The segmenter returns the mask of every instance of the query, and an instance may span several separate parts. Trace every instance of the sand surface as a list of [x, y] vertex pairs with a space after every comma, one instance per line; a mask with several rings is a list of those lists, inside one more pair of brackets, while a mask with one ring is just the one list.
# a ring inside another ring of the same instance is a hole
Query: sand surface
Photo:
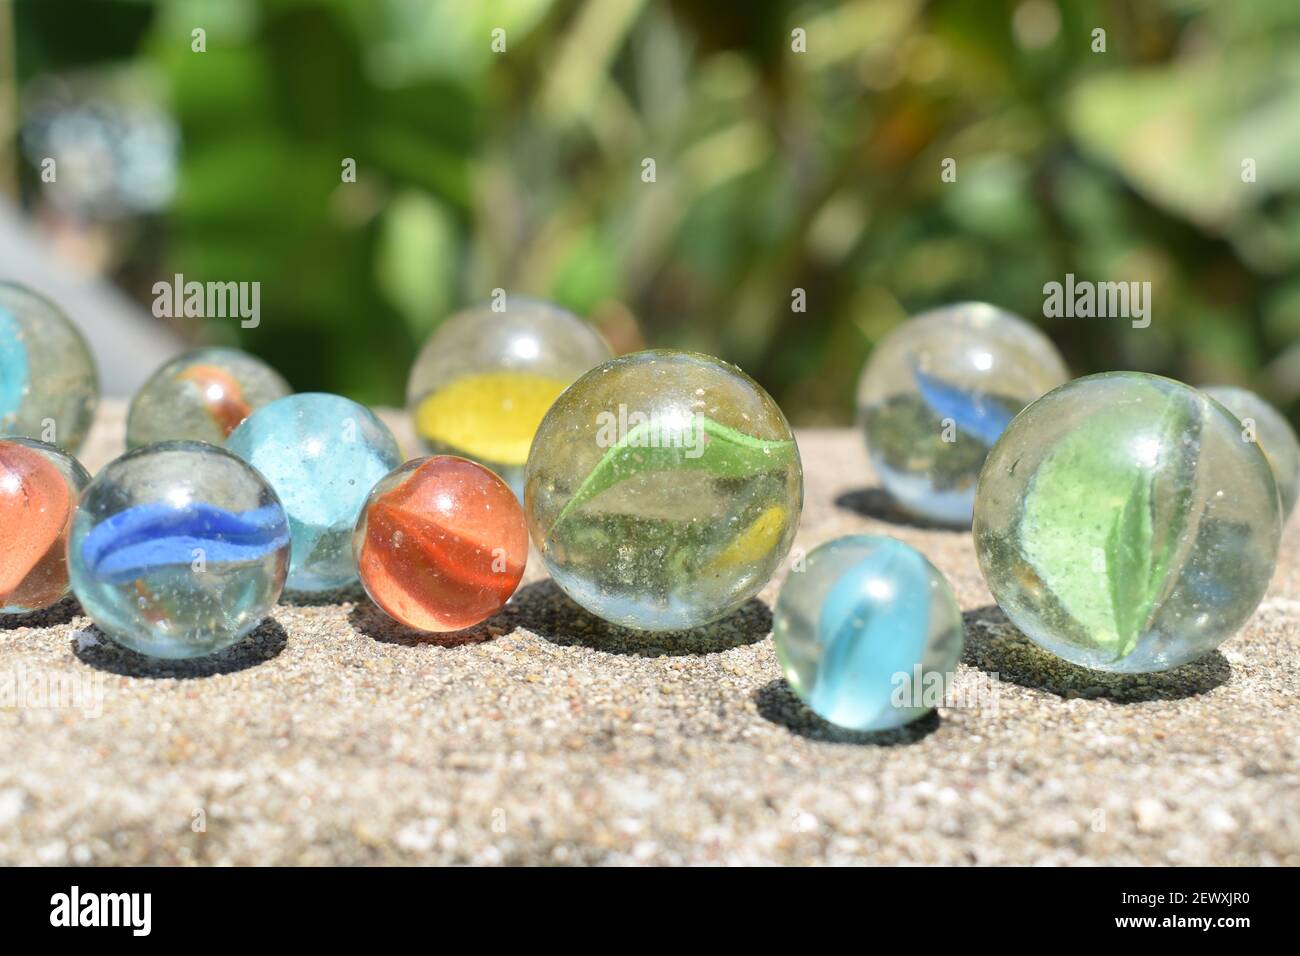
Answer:
[[[1205, 659], [1167, 674], [1120, 679], [1055, 661], [1022, 638], [993, 605], [977, 567], [969, 534], [919, 527], [887, 511], [854, 432], [802, 433], [808, 497], [798, 548], [851, 532], [889, 533], [918, 547], [948, 576], [966, 613], [966, 650], [957, 683], [968, 699], [901, 731], [873, 736], [836, 731], [809, 713], [784, 685], [769, 635], [776, 581], [737, 616], [696, 633], [644, 636], [612, 628], [578, 609], [552, 586], [534, 558], [521, 593], [502, 615], [451, 640], [421, 636], [387, 620], [357, 589], [311, 603], [282, 605], [250, 639], [212, 658], [182, 664], [150, 661], [109, 643], [71, 601], [38, 616], [0, 621], [0, 756], [0, 863], [98, 864], [633, 863], [927, 863], [1300, 864], [1299, 667], [1300, 524], [1291, 524], [1270, 594], [1245, 630]], [[94, 471], [121, 450], [122, 412], [106, 408], [83, 458]], [[408, 452], [415, 452], [405, 421], [389, 415]], [[52, 685], [71, 706], [48, 706]]]

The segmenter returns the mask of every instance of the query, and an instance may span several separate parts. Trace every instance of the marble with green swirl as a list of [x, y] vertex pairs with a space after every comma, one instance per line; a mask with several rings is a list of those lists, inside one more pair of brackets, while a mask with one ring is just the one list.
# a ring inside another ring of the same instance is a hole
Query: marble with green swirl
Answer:
[[624, 356], [596, 367], [563, 392], [544, 417], [532, 444], [525, 472], [525, 508], [532, 537], [557, 585], [585, 609], [613, 623], [643, 630], [694, 628], [734, 612], [764, 586], [790, 549], [802, 509], [803, 485], [798, 446], [780, 409], [761, 387], [737, 368], [707, 355], [660, 349]]
[[979, 562], [993, 595], [1012, 621], [1037, 644], [1069, 661], [1100, 670], [1135, 672], [1162, 671], [1202, 656], [1233, 634], [1253, 612], [1266, 590], [1274, 570], [1281, 528], [1281, 505], [1272, 471], [1257, 445], [1240, 441], [1240, 423], [1221, 406], [1183, 383], [1143, 373], [1119, 372], [1085, 377], [1054, 390], [1019, 414], [992, 449], [980, 477], [975, 503], [974, 534]]

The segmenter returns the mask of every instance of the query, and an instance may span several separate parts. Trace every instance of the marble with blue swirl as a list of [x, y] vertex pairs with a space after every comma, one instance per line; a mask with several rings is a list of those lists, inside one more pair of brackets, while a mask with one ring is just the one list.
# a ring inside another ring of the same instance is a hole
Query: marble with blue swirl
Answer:
[[287, 514], [272, 488], [256, 470], [225, 450], [204, 443], [182, 441], [146, 445], [123, 456], [102, 469], [82, 495], [68, 544], [70, 578], [74, 593], [96, 625], [115, 641], [139, 653], [162, 658], [187, 658], [213, 653], [238, 641], [266, 618], [283, 591], [290, 561], [291, 535]]
[[857, 409], [873, 470], [883, 488], [904, 511], [947, 527], [970, 525], [976, 487], [987, 455], [1023, 408], [1069, 379], [1069, 371], [1050, 339], [1028, 322], [987, 303], [965, 302], [943, 306], [908, 319], [876, 343], [858, 382]]
[[102, 581], [114, 584], [131, 582], [162, 570], [192, 567], [197, 560], [207, 565], [256, 562], [281, 550], [289, 544], [289, 529], [284, 509], [277, 503], [242, 512], [233, 512], [203, 502], [178, 508], [166, 503], [149, 503], [134, 507], [105, 519], [86, 536], [81, 544], [82, 559], [90, 574]]
[[919, 394], [938, 418], [951, 420], [959, 430], [976, 438], [990, 448], [1001, 435], [1020, 409], [1010, 409], [1006, 402], [980, 391], [960, 388], [921, 371], [914, 363], [911, 371]]

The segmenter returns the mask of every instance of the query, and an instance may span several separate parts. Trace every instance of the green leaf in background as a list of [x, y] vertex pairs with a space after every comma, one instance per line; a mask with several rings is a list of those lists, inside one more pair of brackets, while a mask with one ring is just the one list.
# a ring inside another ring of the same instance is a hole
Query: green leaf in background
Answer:
[[[1081, 81], [1068, 101], [1067, 117], [1071, 131], [1085, 149], [1119, 171], [1136, 188], [1156, 204], [1216, 231], [1230, 231], [1234, 219], [1280, 192], [1300, 187], [1300, 167], [1292, 159], [1300, 150], [1300, 51], [1287, 51], [1287, 56], [1261, 57], [1239, 50], [1232, 53], [1232, 62], [1211, 67], [1194, 61], [1140, 70], [1116, 70]], [[1241, 165], [1244, 158], [1256, 161], [1257, 181], [1242, 182]]]
[[[759, 439], [702, 416], [697, 416], [682, 432], [668, 434], [662, 423], [647, 422], [630, 429], [623, 439], [607, 451], [562, 510], [552, 530], [556, 529], [578, 508], [614, 486], [642, 474], [669, 469], [705, 470], [717, 478], [738, 479], [784, 467], [795, 457], [796, 450], [794, 441], [775, 441]], [[692, 446], [697, 438], [703, 438], [703, 448], [693, 457], [694, 447], [661, 447], [673, 441]], [[642, 447], [643, 442], [648, 443], [656, 430], [659, 447]], [[699, 422], [700, 433], [695, 437], [688, 433]]]
[[[953, 0], [821, 0], [795, 5], [765, 0], [738, 12], [720, 4], [631, 0], [167, 0], [32, 0], [12, 7], [20, 136], [0, 152], [0, 185], [15, 179], [34, 218], [68, 222], [69, 179], [43, 184], [34, 144], [58, 117], [171, 113], [178, 153], [157, 155], [132, 133], [108, 164], [97, 150], [64, 159], [103, 180], [163, 173], [178, 185], [167, 208], [126, 214], [99, 206], [71, 211], [76, 228], [108, 238], [102, 261], [128, 293], [148, 307], [153, 280], [168, 275], [263, 282], [264, 327], [248, 335], [224, 322], [175, 323], [193, 341], [238, 342], [284, 371], [296, 387], [343, 392], [367, 402], [397, 404], [419, 340], [439, 314], [483, 298], [492, 287], [557, 299], [580, 312], [607, 306], [630, 326], [625, 342], [697, 349], [743, 365], [799, 424], [848, 423], [861, 363], [886, 329], [921, 310], [960, 300], [989, 300], [1042, 326], [1077, 372], [1138, 367], [1187, 380], [1247, 383], [1300, 421], [1300, 326], [1288, 286], [1300, 272], [1300, 11], [1295, 0], [1148, 0], [1102, 12], [1091, 2], [971, 4]], [[1105, 327], [1042, 316], [1043, 284], [1070, 274], [1093, 281], [1151, 281], [1151, 328]], [[206, 53], [192, 52], [191, 30], [206, 29]], [[356, 182], [339, 180], [343, 159], [356, 160]], [[793, 28], [806, 29], [806, 53], [791, 50]], [[1107, 29], [1107, 51], [1092, 52], [1096, 28]], [[657, 181], [642, 181], [644, 159], [657, 161]], [[806, 292], [806, 312], [791, 308], [791, 289]], [[1245, 159], [1255, 163], [1256, 181], [1242, 181]], [[955, 181], [939, 178], [951, 158]], [[418, 276], [421, 258], [437, 276]]]
[[368, 46], [383, 54], [376, 56], [370, 68], [389, 86], [421, 82], [433, 77], [451, 76], [477, 81], [501, 62], [501, 55], [491, 49], [492, 30], [505, 30], [507, 53], [523, 48], [538, 25], [555, 6], [554, 0], [416, 0], [412, 2], [359, 3], [354, 0], [330, 0], [353, 24]]
[[574, 240], [563, 261], [557, 266], [551, 279], [550, 296], [558, 303], [580, 315], [590, 315], [602, 301], [616, 297], [621, 290], [618, 275], [619, 265], [614, 254], [615, 245], [593, 228], [586, 228]]
[[422, 191], [409, 189], [394, 197], [383, 212], [376, 261], [376, 279], [386, 298], [402, 316], [416, 341], [422, 341], [450, 310], [456, 249], [454, 227], [445, 209], [434, 199]]

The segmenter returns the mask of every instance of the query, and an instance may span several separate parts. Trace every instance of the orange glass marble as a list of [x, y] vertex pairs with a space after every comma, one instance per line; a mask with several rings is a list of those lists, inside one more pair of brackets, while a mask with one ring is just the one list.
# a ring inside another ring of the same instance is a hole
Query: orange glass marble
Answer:
[[503, 607], [519, 585], [526, 564], [529, 538], [521, 507], [509, 486], [489, 468], [456, 456], [433, 456], [408, 462], [381, 480], [370, 494], [354, 532], [353, 547], [363, 585], [374, 602], [395, 619], [417, 630], [436, 632], [458, 631], [487, 619]]
[[0, 559], [0, 614], [26, 613], [52, 606], [69, 592], [66, 544], [78, 498], [91, 478], [76, 459], [51, 445], [26, 438], [0, 438]]

